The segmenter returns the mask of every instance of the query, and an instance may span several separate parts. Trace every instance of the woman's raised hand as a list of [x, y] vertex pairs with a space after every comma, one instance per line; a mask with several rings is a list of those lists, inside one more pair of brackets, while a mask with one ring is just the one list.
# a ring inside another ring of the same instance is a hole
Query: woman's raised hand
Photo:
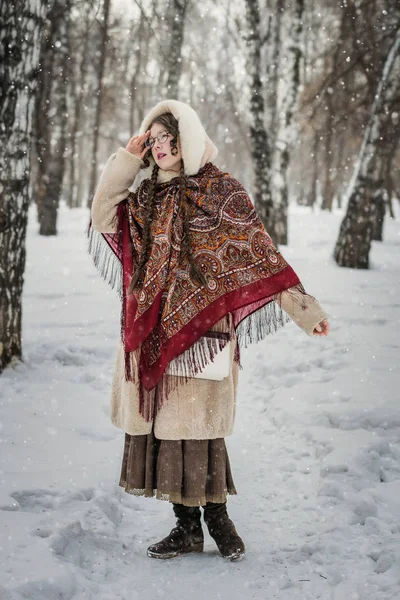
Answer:
[[330, 329], [330, 325], [327, 319], [323, 319], [314, 329], [313, 331], [313, 335], [324, 336], [328, 335], [329, 329]]
[[149, 149], [144, 146], [145, 139], [150, 136], [150, 130], [147, 130], [144, 134], [131, 137], [125, 149], [135, 156], [143, 160], [144, 156], [145, 156]]

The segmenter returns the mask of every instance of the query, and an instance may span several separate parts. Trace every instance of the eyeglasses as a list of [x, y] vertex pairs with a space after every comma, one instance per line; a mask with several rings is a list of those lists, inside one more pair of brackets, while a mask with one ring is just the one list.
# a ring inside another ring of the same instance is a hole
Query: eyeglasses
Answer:
[[151, 149], [155, 144], [157, 139], [160, 144], [161, 144], [165, 143], [169, 137], [169, 136], [173, 137], [170, 133], [165, 130], [159, 132], [158, 133], [155, 138], [153, 137], [147, 137], [144, 143], [144, 146]]

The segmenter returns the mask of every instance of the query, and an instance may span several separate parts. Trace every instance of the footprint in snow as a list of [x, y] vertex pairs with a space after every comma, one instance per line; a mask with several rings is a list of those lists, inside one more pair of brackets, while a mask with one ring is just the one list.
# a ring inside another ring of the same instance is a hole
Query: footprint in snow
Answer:
[[10, 496], [13, 500], [7, 505], [0, 506], [0, 510], [7, 511], [16, 511], [40, 513], [58, 509], [66, 505], [77, 501], [82, 502], [87, 502], [92, 499], [94, 492], [94, 488], [70, 492], [62, 492], [50, 489], [39, 489], [22, 490], [13, 492]]
[[[111, 497], [105, 495], [94, 498], [91, 504], [83, 510], [76, 511], [69, 523], [55, 529], [49, 540], [49, 544], [53, 554], [60, 560], [75, 565], [86, 571], [90, 579], [99, 582], [107, 579], [107, 582], [118, 579], [118, 573], [115, 569], [115, 562], [128, 562], [128, 557], [121, 542], [118, 529], [123, 517], [122, 509], [117, 501]], [[44, 528], [41, 537], [49, 537]]]

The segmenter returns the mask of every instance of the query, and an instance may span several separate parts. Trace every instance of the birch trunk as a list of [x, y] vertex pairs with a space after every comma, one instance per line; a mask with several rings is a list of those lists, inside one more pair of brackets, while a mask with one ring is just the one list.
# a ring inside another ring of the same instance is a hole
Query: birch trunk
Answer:
[[130, 82], [130, 95], [129, 118], [129, 130], [131, 136], [136, 129], [135, 124], [135, 114], [137, 102], [137, 88], [138, 88], [140, 72], [142, 68], [142, 60], [144, 56], [143, 45], [148, 43], [150, 37], [146, 31], [146, 23], [142, 11], [140, 15], [140, 20], [135, 31], [135, 35], [136, 39], [133, 42], [135, 50], [134, 54], [135, 58], [135, 64], [132, 76]]
[[298, 101], [300, 82], [300, 71], [302, 55], [301, 41], [303, 24], [304, 0], [296, 0], [289, 5], [281, 0], [278, 4], [282, 4], [283, 15], [280, 20], [281, 33], [279, 37], [280, 45], [286, 45], [286, 51], [280, 51], [279, 66], [279, 84], [276, 96], [278, 105], [277, 114], [278, 129], [276, 136], [274, 149], [273, 168], [274, 174], [271, 183], [274, 208], [274, 221], [271, 235], [278, 244], [288, 244], [287, 227], [288, 195], [288, 173], [290, 157], [290, 149], [295, 140], [295, 131], [294, 116]]
[[314, 133], [313, 143], [312, 164], [312, 176], [310, 192], [308, 199], [307, 206], [313, 207], [317, 206], [318, 198], [319, 164], [319, 156], [320, 136], [319, 131], [315, 130]]
[[2, 200], [0, 209], [0, 372], [15, 359], [22, 358], [21, 331], [22, 308], [21, 301], [25, 263], [25, 243], [29, 197], [29, 181], [31, 140], [35, 94], [40, 50], [40, 34], [44, 25], [47, 2], [43, 0], [16, 0], [0, 3], [0, 80], [6, 91], [0, 97], [0, 112], [2, 120], [2, 126], [0, 130], [0, 175]]
[[[374, 182], [376, 191], [376, 211], [375, 218], [372, 225], [372, 241], [383, 241], [383, 226], [385, 217], [387, 210], [390, 215], [390, 206], [393, 189], [391, 173], [392, 169], [393, 159], [396, 155], [396, 151], [398, 146], [400, 135], [400, 121], [396, 115], [395, 124], [392, 118], [392, 114], [398, 114], [399, 106], [388, 110], [386, 130], [382, 140], [384, 147], [381, 154], [380, 161], [380, 166], [377, 170], [378, 176], [378, 180]], [[400, 101], [400, 96], [396, 102]]]
[[68, 117], [67, 98], [69, 67], [69, 29], [71, 4], [70, 0], [55, 0], [48, 17], [51, 27], [51, 34], [48, 41], [47, 52], [50, 56], [44, 61], [49, 65], [50, 73], [50, 101], [45, 109], [47, 129], [50, 135], [46, 165], [46, 171], [42, 180], [41, 193], [38, 199], [39, 234], [48, 236], [57, 234], [57, 221], [58, 209], [61, 197], [65, 166], [67, 117]]
[[251, 121], [250, 130], [251, 152], [255, 175], [254, 182], [254, 204], [260, 218], [269, 234], [274, 238], [274, 220], [272, 196], [270, 187], [271, 173], [271, 151], [269, 134], [265, 125], [265, 107], [262, 82], [260, 75], [262, 71], [261, 54], [263, 43], [260, 27], [260, 13], [258, 0], [246, 0], [246, 16], [248, 27], [247, 57], [248, 71], [250, 78], [250, 109]]
[[326, 105], [328, 110], [327, 119], [325, 127], [326, 130], [325, 135], [325, 172], [324, 189], [321, 207], [322, 210], [327, 210], [332, 211], [334, 194], [333, 189], [333, 139], [334, 135], [333, 128], [333, 110], [331, 94], [327, 93], [326, 96]]
[[171, 30], [170, 45], [166, 61], [166, 68], [168, 76], [165, 88], [164, 96], [173, 99], [178, 99], [179, 93], [179, 83], [182, 71], [182, 50], [186, 12], [189, 4], [189, 0], [172, 0], [171, 7], [172, 12], [171, 19]]
[[100, 56], [98, 68], [98, 75], [97, 80], [98, 84], [97, 95], [97, 100], [95, 114], [95, 120], [93, 134], [93, 141], [91, 167], [91, 173], [89, 191], [87, 206], [90, 208], [92, 203], [94, 193], [97, 181], [98, 145], [100, 124], [101, 124], [101, 118], [103, 95], [103, 82], [105, 67], [108, 36], [110, 5], [110, 0], [103, 0], [103, 17], [102, 34]]
[[78, 141], [80, 135], [81, 119], [81, 113], [83, 105], [88, 66], [89, 33], [90, 25], [90, 15], [92, 10], [92, 6], [89, 2], [86, 6], [84, 21], [84, 37], [81, 58], [80, 56], [78, 71], [74, 73], [73, 79], [70, 83], [74, 90], [73, 97], [73, 122], [71, 134], [71, 145], [69, 159], [69, 185], [66, 191], [67, 203], [70, 208], [75, 208], [80, 206], [81, 198], [78, 193], [77, 160], [81, 154], [76, 149], [79, 148]]
[[399, 91], [400, 69], [400, 29], [399, 29], [385, 61], [380, 82], [375, 96], [370, 119], [365, 134], [357, 164], [349, 187], [347, 212], [342, 222], [334, 253], [335, 261], [341, 266], [364, 269], [369, 268], [369, 255], [372, 239], [373, 225], [377, 210], [377, 184], [380, 174], [381, 142], [383, 136], [386, 118], [385, 106], [390, 105]]

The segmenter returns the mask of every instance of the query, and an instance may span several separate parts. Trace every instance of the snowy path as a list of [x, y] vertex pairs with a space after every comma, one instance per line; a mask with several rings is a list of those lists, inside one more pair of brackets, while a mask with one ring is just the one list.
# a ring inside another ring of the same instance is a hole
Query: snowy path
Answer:
[[106, 600], [143, 598], [210, 599], [349, 600], [394, 600], [400, 598], [400, 426], [398, 361], [400, 298], [399, 263], [400, 235], [398, 223], [386, 223], [385, 244], [374, 244], [371, 270], [364, 272], [337, 268], [330, 257], [341, 215], [316, 215], [295, 207], [291, 215], [291, 244], [281, 251], [299, 275], [308, 291], [316, 296], [330, 315], [332, 333], [326, 338], [309, 338], [292, 323], [260, 344], [244, 351], [234, 435], [227, 440], [238, 496], [229, 499], [229, 510], [248, 548], [243, 561], [229, 564], [221, 558], [207, 533], [205, 553], [162, 562], [146, 558], [146, 545], [166, 535], [174, 524], [169, 503], [130, 496], [117, 486], [124, 435], [109, 422], [109, 397], [114, 357], [118, 341], [119, 306], [114, 293], [101, 281], [85, 252], [86, 211], [61, 211], [60, 234], [56, 239], [40, 239], [31, 214], [24, 306], [24, 342], [26, 362], [7, 371], [0, 379], [0, 600]]

